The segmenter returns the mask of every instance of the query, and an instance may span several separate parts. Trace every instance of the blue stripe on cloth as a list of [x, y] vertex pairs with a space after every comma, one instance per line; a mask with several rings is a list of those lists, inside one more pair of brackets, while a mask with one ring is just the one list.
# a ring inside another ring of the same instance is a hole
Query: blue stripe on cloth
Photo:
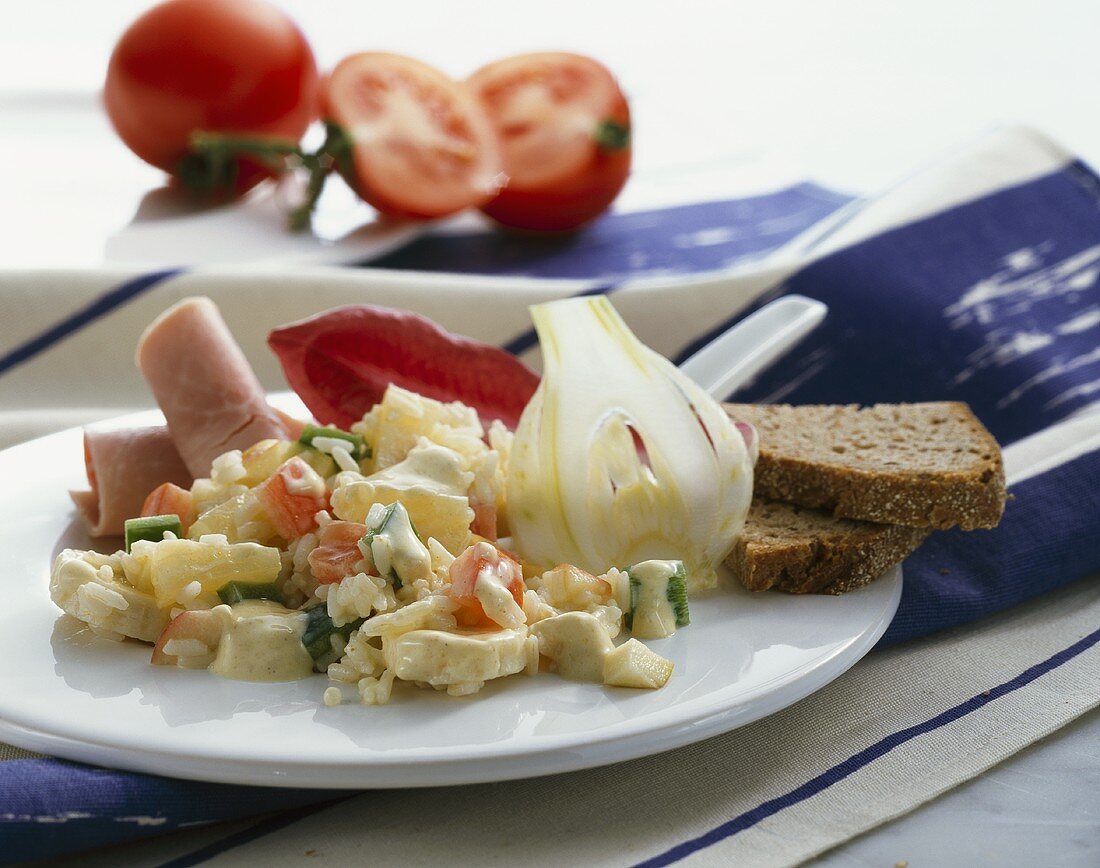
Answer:
[[576, 234], [532, 236], [490, 230], [424, 236], [369, 264], [385, 268], [556, 278], [588, 278], [613, 282], [632, 277], [713, 271], [769, 253], [851, 201], [849, 197], [806, 182], [767, 194], [731, 200], [688, 204], [655, 210], [607, 215]]
[[351, 797], [348, 793], [338, 798], [282, 812], [263, 819], [248, 828], [227, 836], [206, 846], [161, 864], [158, 868], [189, 868], [203, 863], [216, 856], [282, 829]]
[[120, 772], [52, 759], [31, 759], [0, 762], [3, 785], [0, 789], [0, 861], [18, 862], [60, 855], [154, 835], [182, 827], [237, 819], [271, 811], [284, 810], [344, 796], [345, 792], [251, 787], [204, 783], [129, 772]]
[[179, 267], [145, 274], [130, 280], [97, 297], [83, 307], [26, 341], [0, 356], [0, 377], [8, 371], [29, 360], [91, 323], [164, 281], [182, 272]]
[[1100, 562], [1100, 451], [1094, 451], [1014, 486], [1001, 523], [993, 530], [969, 532], [955, 530], [934, 534], [905, 562], [902, 598], [897, 613], [879, 645], [889, 645], [962, 624], [1005, 609], [1098, 571]]
[[807, 295], [829, 304], [828, 318], [799, 348], [797, 355], [770, 369], [737, 396], [746, 402], [834, 403], [956, 400], [967, 402], [1001, 443], [1008, 443], [1046, 427], [1100, 397], [1100, 203], [1097, 177], [1082, 163], [909, 224], [823, 257], [786, 280], [781, 290]]
[[809, 799], [906, 743], [950, 724], [1024, 687], [1082, 654], [1100, 642], [1099, 629], [1006, 682], [972, 697], [928, 720], [893, 733], [796, 788], [737, 816], [700, 836], [680, 844], [658, 855], [637, 864], [636, 868], [656, 868], [669, 865], [731, 837], [786, 809]]

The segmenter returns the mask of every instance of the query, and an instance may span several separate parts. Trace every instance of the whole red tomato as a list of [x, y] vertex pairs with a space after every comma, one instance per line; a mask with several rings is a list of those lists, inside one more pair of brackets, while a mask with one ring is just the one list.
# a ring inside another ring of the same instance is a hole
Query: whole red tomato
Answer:
[[563, 231], [581, 226], [608, 208], [627, 181], [631, 164], [631, 138], [629, 106], [615, 79], [606, 67], [589, 57], [561, 52], [544, 52], [507, 58], [480, 68], [467, 81], [493, 122], [500, 142], [507, 184], [482, 210], [503, 225], [526, 230]]
[[108, 68], [104, 96], [108, 117], [127, 146], [145, 161], [168, 172], [201, 192], [242, 192], [273, 173], [272, 166], [257, 158], [230, 157], [225, 165], [210, 165], [190, 151], [189, 142], [195, 132], [229, 133], [236, 136], [280, 139], [296, 144], [316, 114], [319, 84], [315, 58], [302, 32], [281, 10], [260, 0], [170, 0], [147, 11], [128, 28], [115, 47]]

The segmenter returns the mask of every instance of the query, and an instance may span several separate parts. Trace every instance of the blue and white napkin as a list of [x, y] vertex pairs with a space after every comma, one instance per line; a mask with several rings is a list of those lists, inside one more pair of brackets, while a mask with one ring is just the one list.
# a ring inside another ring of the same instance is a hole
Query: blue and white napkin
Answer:
[[[789, 291], [820, 299], [830, 306], [825, 324], [783, 361], [735, 396], [742, 401], [858, 403], [935, 400], [967, 401], [999, 440], [1039, 456], [1029, 477], [1016, 482], [1001, 526], [994, 531], [935, 533], [907, 562], [902, 605], [882, 643], [896, 643], [990, 615], [1100, 569], [1100, 358], [1100, 181], [1091, 170], [1034, 133], [1009, 129], [911, 178], [877, 198], [857, 201], [805, 182], [750, 197], [615, 214], [573, 238], [524, 239], [478, 230], [428, 234], [363, 267], [255, 275], [177, 269], [114, 276], [41, 273], [0, 276], [0, 425], [26, 425], [27, 416], [70, 405], [79, 391], [82, 408], [114, 412], [142, 394], [129, 364], [132, 340], [153, 314], [182, 295], [202, 291], [217, 299], [267, 386], [279, 388], [278, 373], [261, 342], [268, 326], [351, 300], [406, 304], [452, 327], [534, 359], [538, 351], [524, 311], [530, 302], [577, 293], [607, 292], [644, 341], [680, 360], [755, 306]], [[15, 758], [0, 762], [0, 859], [36, 859], [175, 829], [333, 800], [335, 793], [210, 785], [86, 767], [53, 759]], [[99, 368], [84, 381], [78, 367], [90, 348], [98, 350]], [[47, 301], [24, 317], [29, 297]], [[76, 372], [59, 386], [60, 371]]]

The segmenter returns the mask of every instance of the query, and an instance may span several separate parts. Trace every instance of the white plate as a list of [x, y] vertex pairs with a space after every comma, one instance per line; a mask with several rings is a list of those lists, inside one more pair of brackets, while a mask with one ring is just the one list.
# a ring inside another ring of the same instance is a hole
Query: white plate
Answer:
[[[502, 780], [570, 771], [656, 753], [736, 728], [787, 706], [832, 681], [862, 657], [883, 633], [898, 605], [902, 583], [900, 568], [859, 591], [837, 597], [747, 593], [727, 580], [719, 590], [692, 599], [692, 625], [651, 646], [676, 663], [673, 677], [661, 691], [640, 691], [569, 682], [550, 674], [502, 679], [470, 699], [400, 686], [387, 706], [369, 708], [350, 703], [327, 709], [320, 700], [328, 679], [320, 675], [295, 683], [263, 684], [228, 681], [204, 672], [150, 666], [148, 646], [97, 639], [53, 606], [48, 595], [49, 568], [55, 554], [64, 547], [94, 548], [75, 519], [66, 489], [84, 486], [81, 432], [75, 428], [0, 452], [0, 546], [5, 567], [0, 576], [0, 739], [25, 748], [105, 766], [205, 780], [262, 785], [370, 788], [445, 785]], [[144, 413], [117, 420], [123, 425], [153, 424], [160, 414]]]

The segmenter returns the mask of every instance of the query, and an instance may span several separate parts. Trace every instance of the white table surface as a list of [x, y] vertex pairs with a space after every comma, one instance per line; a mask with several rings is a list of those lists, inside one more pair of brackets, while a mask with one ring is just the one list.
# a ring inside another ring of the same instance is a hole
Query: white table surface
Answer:
[[[309, 36], [323, 66], [352, 51], [376, 48], [415, 54], [459, 76], [498, 56], [542, 48], [566, 48], [597, 55], [617, 72], [633, 101], [638, 172], [658, 172], [711, 162], [754, 164], [765, 157], [800, 166], [806, 175], [836, 189], [872, 193], [939, 155], [999, 124], [1021, 122], [1040, 128], [1094, 165], [1100, 165], [1100, 113], [1096, 107], [1100, 70], [1100, 4], [1094, 0], [860, 0], [753, 2], [560, 0], [553, 4], [482, 0], [477, 3], [283, 0]], [[0, 153], [6, 180], [0, 215], [0, 268], [83, 267], [104, 264], [106, 240], [131, 219], [143, 193], [159, 185], [159, 175], [122, 149], [97, 108], [96, 95], [114, 37], [148, 3], [143, 0], [49, 0], [35, 4], [0, 0]], [[1100, 712], [1093, 712], [996, 768], [914, 812], [834, 850], [816, 863], [837, 868], [896, 864], [948, 866], [982, 864], [1068, 866], [1100, 865]]]

